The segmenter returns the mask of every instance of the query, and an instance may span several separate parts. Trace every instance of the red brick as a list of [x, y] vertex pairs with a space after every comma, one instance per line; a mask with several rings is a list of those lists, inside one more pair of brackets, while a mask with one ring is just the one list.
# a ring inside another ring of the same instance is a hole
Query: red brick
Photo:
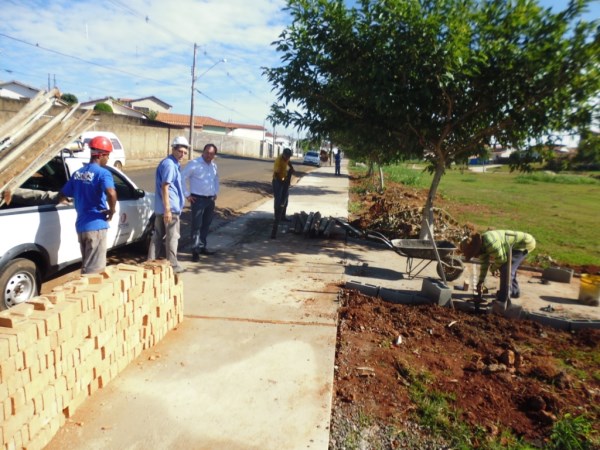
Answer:
[[65, 300], [65, 297], [67, 293], [66, 290], [61, 287], [55, 287], [57, 288], [53, 288], [52, 292], [45, 295], [50, 301], [50, 302], [54, 304], [58, 304]]
[[38, 296], [27, 300], [27, 303], [33, 305], [35, 310], [40, 311], [45, 311], [54, 308], [54, 304], [46, 297], [42, 296]]
[[37, 325], [28, 321], [22, 323], [16, 328], [4, 328], [0, 327], [0, 336], [5, 335], [17, 336], [17, 342], [18, 350], [21, 351], [29, 346], [37, 340]]

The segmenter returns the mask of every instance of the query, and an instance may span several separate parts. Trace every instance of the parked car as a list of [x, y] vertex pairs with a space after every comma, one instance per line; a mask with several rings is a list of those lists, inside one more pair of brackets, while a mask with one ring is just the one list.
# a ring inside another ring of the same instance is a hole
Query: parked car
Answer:
[[86, 131], [75, 141], [68, 146], [64, 151], [67, 155], [80, 160], [81, 165], [86, 164], [90, 159], [90, 152], [89, 143], [95, 136], [103, 136], [108, 138], [111, 142], [113, 146], [113, 150], [110, 155], [107, 165], [122, 170], [126, 162], [125, 150], [122, 143], [115, 133], [104, 131]]
[[319, 167], [321, 166], [321, 161], [319, 155], [319, 153], [315, 151], [309, 151], [304, 155], [303, 164], [306, 165], [313, 165]]
[[[76, 211], [73, 205], [56, 204], [58, 192], [68, 179], [72, 171], [81, 166], [76, 158], [69, 157], [64, 154], [54, 158], [13, 191], [10, 203], [0, 206], [0, 229], [5, 231], [0, 243], [0, 310], [6, 309], [38, 295], [41, 283], [60, 270], [81, 260], [81, 255], [75, 227]], [[108, 250], [136, 242], [147, 242], [152, 229], [154, 195], [141, 190], [123, 173], [110, 167], [106, 167], [112, 172], [118, 199], [115, 213], [108, 232]]]

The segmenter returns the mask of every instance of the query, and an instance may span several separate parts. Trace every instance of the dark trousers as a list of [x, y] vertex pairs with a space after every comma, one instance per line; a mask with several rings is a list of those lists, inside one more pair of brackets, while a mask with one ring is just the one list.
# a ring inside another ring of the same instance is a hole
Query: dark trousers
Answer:
[[215, 201], [213, 197], [203, 197], [192, 194], [194, 200], [191, 205], [192, 221], [191, 232], [192, 248], [192, 252], [197, 253], [206, 248], [209, 229], [214, 215]]
[[518, 268], [525, 258], [528, 252], [525, 250], [513, 250], [512, 253], [510, 274], [508, 272], [508, 264], [506, 263], [500, 267], [500, 286], [497, 295], [497, 300], [505, 302], [509, 299], [509, 292], [507, 292], [508, 280], [510, 275], [510, 298], [518, 298], [520, 295], [520, 288], [517, 279], [517, 270]]
[[[288, 186], [286, 181], [282, 181], [274, 178], [272, 182], [273, 191], [274, 195], [274, 209], [275, 219], [277, 219], [278, 214], [281, 214], [280, 218], [282, 219], [285, 218], [288, 203], [289, 193]], [[282, 208], [282, 210], [279, 209]]]

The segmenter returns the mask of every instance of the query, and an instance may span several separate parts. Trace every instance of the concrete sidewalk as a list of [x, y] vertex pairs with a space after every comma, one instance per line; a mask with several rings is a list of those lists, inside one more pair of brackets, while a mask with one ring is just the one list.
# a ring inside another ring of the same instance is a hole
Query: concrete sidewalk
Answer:
[[[324, 449], [328, 448], [336, 334], [337, 287], [344, 277], [345, 244], [343, 240], [308, 239], [287, 232], [282, 224], [277, 239], [270, 239], [273, 206], [271, 198], [254, 211], [209, 235], [209, 245], [218, 254], [203, 257], [199, 263], [192, 263], [187, 249], [182, 249], [180, 261], [188, 269], [183, 275], [185, 321], [154, 348], [145, 352], [108, 385], [86, 402], [59, 432], [47, 448], [52, 449]], [[291, 188], [288, 213], [319, 211], [323, 216], [347, 217], [348, 179], [346, 175], [334, 176], [334, 166], [325, 166], [312, 172]]]

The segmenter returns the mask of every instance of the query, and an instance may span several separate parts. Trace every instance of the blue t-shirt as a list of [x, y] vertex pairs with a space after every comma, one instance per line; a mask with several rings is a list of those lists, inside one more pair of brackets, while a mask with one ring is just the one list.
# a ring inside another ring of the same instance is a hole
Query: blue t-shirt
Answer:
[[106, 190], [115, 187], [112, 175], [108, 170], [95, 163], [88, 163], [73, 174], [61, 191], [64, 196], [74, 198], [75, 208], [77, 212], [76, 227], [77, 232], [97, 231], [98, 230], [109, 228], [109, 224], [107, 220], [105, 212], [108, 208], [106, 197]]
[[162, 183], [169, 183], [169, 204], [172, 213], [181, 214], [185, 203], [185, 199], [182, 186], [180, 166], [179, 162], [171, 155], [160, 162], [156, 170], [155, 185], [155, 212], [158, 214], [164, 214], [164, 204], [162, 196]]

